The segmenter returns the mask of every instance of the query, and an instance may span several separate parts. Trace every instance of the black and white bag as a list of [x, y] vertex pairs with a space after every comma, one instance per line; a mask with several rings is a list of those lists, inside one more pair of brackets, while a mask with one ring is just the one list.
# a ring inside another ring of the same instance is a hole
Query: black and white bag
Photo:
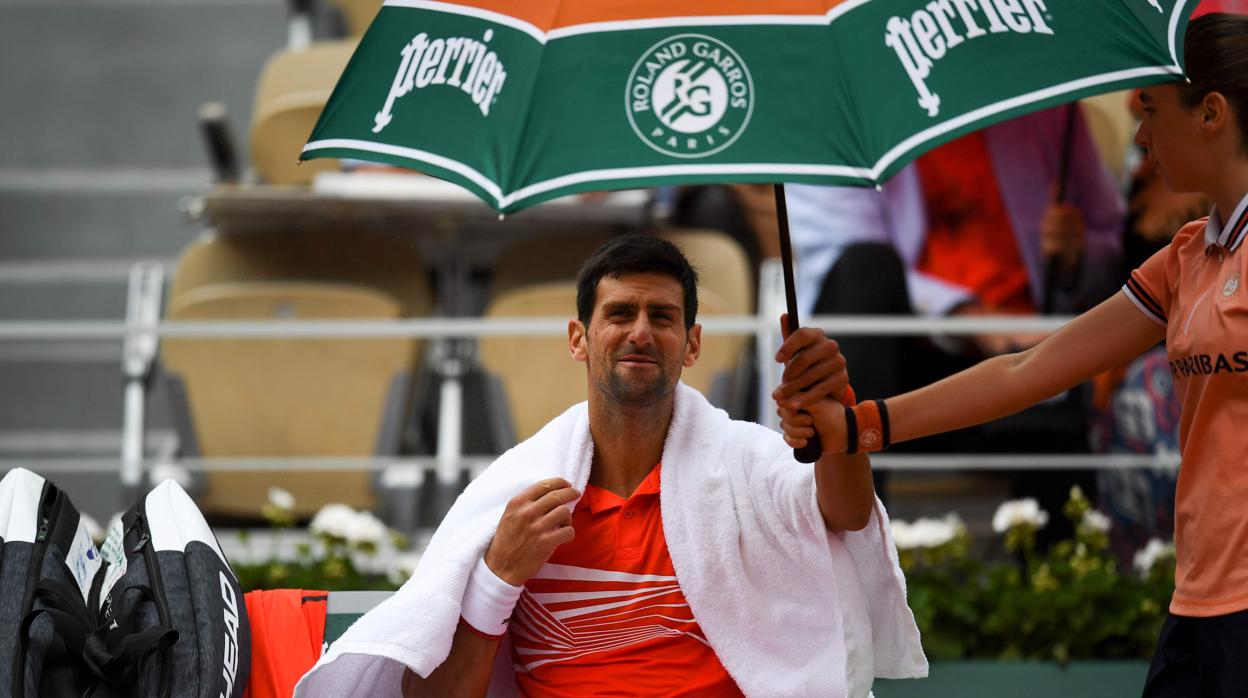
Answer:
[[100, 556], [80, 515], [63, 491], [30, 470], [18, 468], [7, 473], [0, 484], [0, 630], [0, 693], [18, 698], [41, 696], [82, 696], [95, 682], [95, 675], [81, 661], [87, 639], [86, 632], [96, 625], [87, 605], [88, 589], [101, 567]]
[[91, 607], [99, 609], [102, 622], [110, 628], [110, 656], [115, 656], [127, 641], [137, 637], [141, 646], [171, 629], [177, 638], [135, 676], [124, 676], [125, 695], [134, 698], [241, 698], [249, 674], [250, 632], [242, 591], [206, 521], [188, 494], [173, 481], [162, 482], [131, 508], [110, 529], [100, 551], [105, 563], [90, 594]]
[[0, 694], [21, 698], [48, 697], [135, 698], [241, 698], [250, 668], [250, 630], [240, 588], [203, 516], [186, 492], [171, 480], [158, 485], [111, 526], [105, 541], [97, 551], [76, 509], [57, 487], [29, 470], [15, 469], [0, 480], [0, 591]]

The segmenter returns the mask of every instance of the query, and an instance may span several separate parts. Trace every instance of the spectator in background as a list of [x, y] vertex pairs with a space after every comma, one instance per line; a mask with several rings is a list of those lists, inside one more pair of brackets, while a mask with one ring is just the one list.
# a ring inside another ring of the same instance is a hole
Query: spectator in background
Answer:
[[720, 185], [699, 185], [657, 188], [655, 195], [656, 205], [663, 208], [658, 212], [671, 226], [720, 230], [736, 240], [745, 251], [755, 275], [762, 259], [780, 257], [773, 184], [724, 184]]
[[[1121, 227], [1124, 208], [1119, 191], [1102, 164], [1078, 108], [1063, 106], [1003, 123], [939, 146], [896, 175], [880, 190], [792, 185], [786, 188], [792, 238], [798, 261], [799, 313], [832, 314], [963, 316], [981, 314], [1071, 313], [1086, 310], [1110, 295], [1120, 283]], [[1035, 344], [1036, 335], [984, 335], [965, 342], [889, 337], [838, 337], [846, 358], [855, 368], [855, 388], [863, 398], [894, 393], [932, 382], [987, 357]], [[1086, 413], [1077, 395], [1061, 403], [1044, 405], [998, 423], [918, 442], [912, 451], [1087, 451]], [[1020, 493], [1063, 502], [1073, 480], [1094, 491], [1094, 479], [1086, 472], [1064, 478], [1019, 476]], [[1067, 182], [1060, 184], [1063, 157], [1069, 156]], [[1055, 198], [1059, 187], [1067, 193], [1064, 202]]]
[[[1091, 432], [1093, 450], [1104, 453], [1146, 454], [1178, 454], [1180, 402], [1170, 373], [1164, 342], [1122, 366], [1098, 376], [1094, 383]], [[1173, 534], [1174, 502], [1177, 473], [1167, 469], [1112, 469], [1097, 472], [1098, 506], [1112, 517], [1111, 546], [1128, 564], [1134, 551], [1144, 546], [1150, 538], [1170, 539]], [[1173, 193], [1157, 170], [1156, 162], [1142, 158], [1130, 176], [1128, 213], [1123, 230], [1123, 279], [1166, 246], [1185, 223], [1206, 215], [1213, 203], [1204, 192]], [[1144, 118], [1138, 90], [1131, 93], [1128, 106], [1136, 120]]]

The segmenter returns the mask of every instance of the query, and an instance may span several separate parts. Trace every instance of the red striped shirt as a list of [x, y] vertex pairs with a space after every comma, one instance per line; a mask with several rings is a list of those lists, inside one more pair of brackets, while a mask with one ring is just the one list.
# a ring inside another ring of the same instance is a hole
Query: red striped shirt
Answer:
[[573, 514], [576, 540], [558, 548], [536, 577], [528, 581], [509, 626], [518, 687], [525, 696], [742, 696], [740, 691], [714, 653], [691, 612], [678, 583], [664, 537], [659, 504], [660, 466], [655, 468], [628, 499], [589, 484]]

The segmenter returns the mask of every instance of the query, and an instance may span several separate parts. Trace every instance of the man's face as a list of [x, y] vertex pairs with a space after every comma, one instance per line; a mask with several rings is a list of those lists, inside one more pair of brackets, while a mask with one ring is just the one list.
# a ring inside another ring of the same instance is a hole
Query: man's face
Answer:
[[672, 394], [683, 367], [691, 366], [696, 362], [700, 348], [700, 325], [686, 331], [683, 313], [683, 291], [678, 281], [666, 275], [654, 273], [626, 274], [619, 278], [604, 277], [598, 284], [591, 318], [586, 326], [575, 320], [569, 323], [570, 348], [574, 359], [587, 362], [590, 388], [620, 406], [638, 407], [656, 404]]

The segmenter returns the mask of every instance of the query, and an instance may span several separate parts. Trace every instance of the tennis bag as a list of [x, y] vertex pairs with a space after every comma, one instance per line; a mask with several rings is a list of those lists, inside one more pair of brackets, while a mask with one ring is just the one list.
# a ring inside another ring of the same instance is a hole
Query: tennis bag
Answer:
[[[103, 629], [104, 659], [115, 663], [111, 670], [102, 672], [108, 677], [108, 687], [115, 695], [130, 698], [242, 698], [250, 667], [250, 632], [242, 591], [213, 534], [191, 497], [171, 479], [157, 486], [120, 518], [110, 529], [100, 551], [104, 564], [90, 593], [89, 604], [99, 610]], [[136, 669], [134, 654], [144, 653], [149, 659]]]
[[0, 482], [0, 648], [0, 696], [19, 698], [241, 698], [247, 681], [250, 658], [250, 634], [242, 593], [209, 527], [191, 498], [172, 480], [157, 486], [114, 524], [97, 551], [78, 512], [60, 488], [26, 469], [13, 469]]
[[95, 674], [81, 661], [88, 631], [95, 627], [94, 615], [88, 611], [87, 599], [89, 587], [101, 567], [100, 556], [80, 515], [64, 492], [39, 475], [19, 467], [8, 472], [0, 482], [0, 682], [0, 694], [20, 698], [40, 696], [82, 696], [96, 681]]

